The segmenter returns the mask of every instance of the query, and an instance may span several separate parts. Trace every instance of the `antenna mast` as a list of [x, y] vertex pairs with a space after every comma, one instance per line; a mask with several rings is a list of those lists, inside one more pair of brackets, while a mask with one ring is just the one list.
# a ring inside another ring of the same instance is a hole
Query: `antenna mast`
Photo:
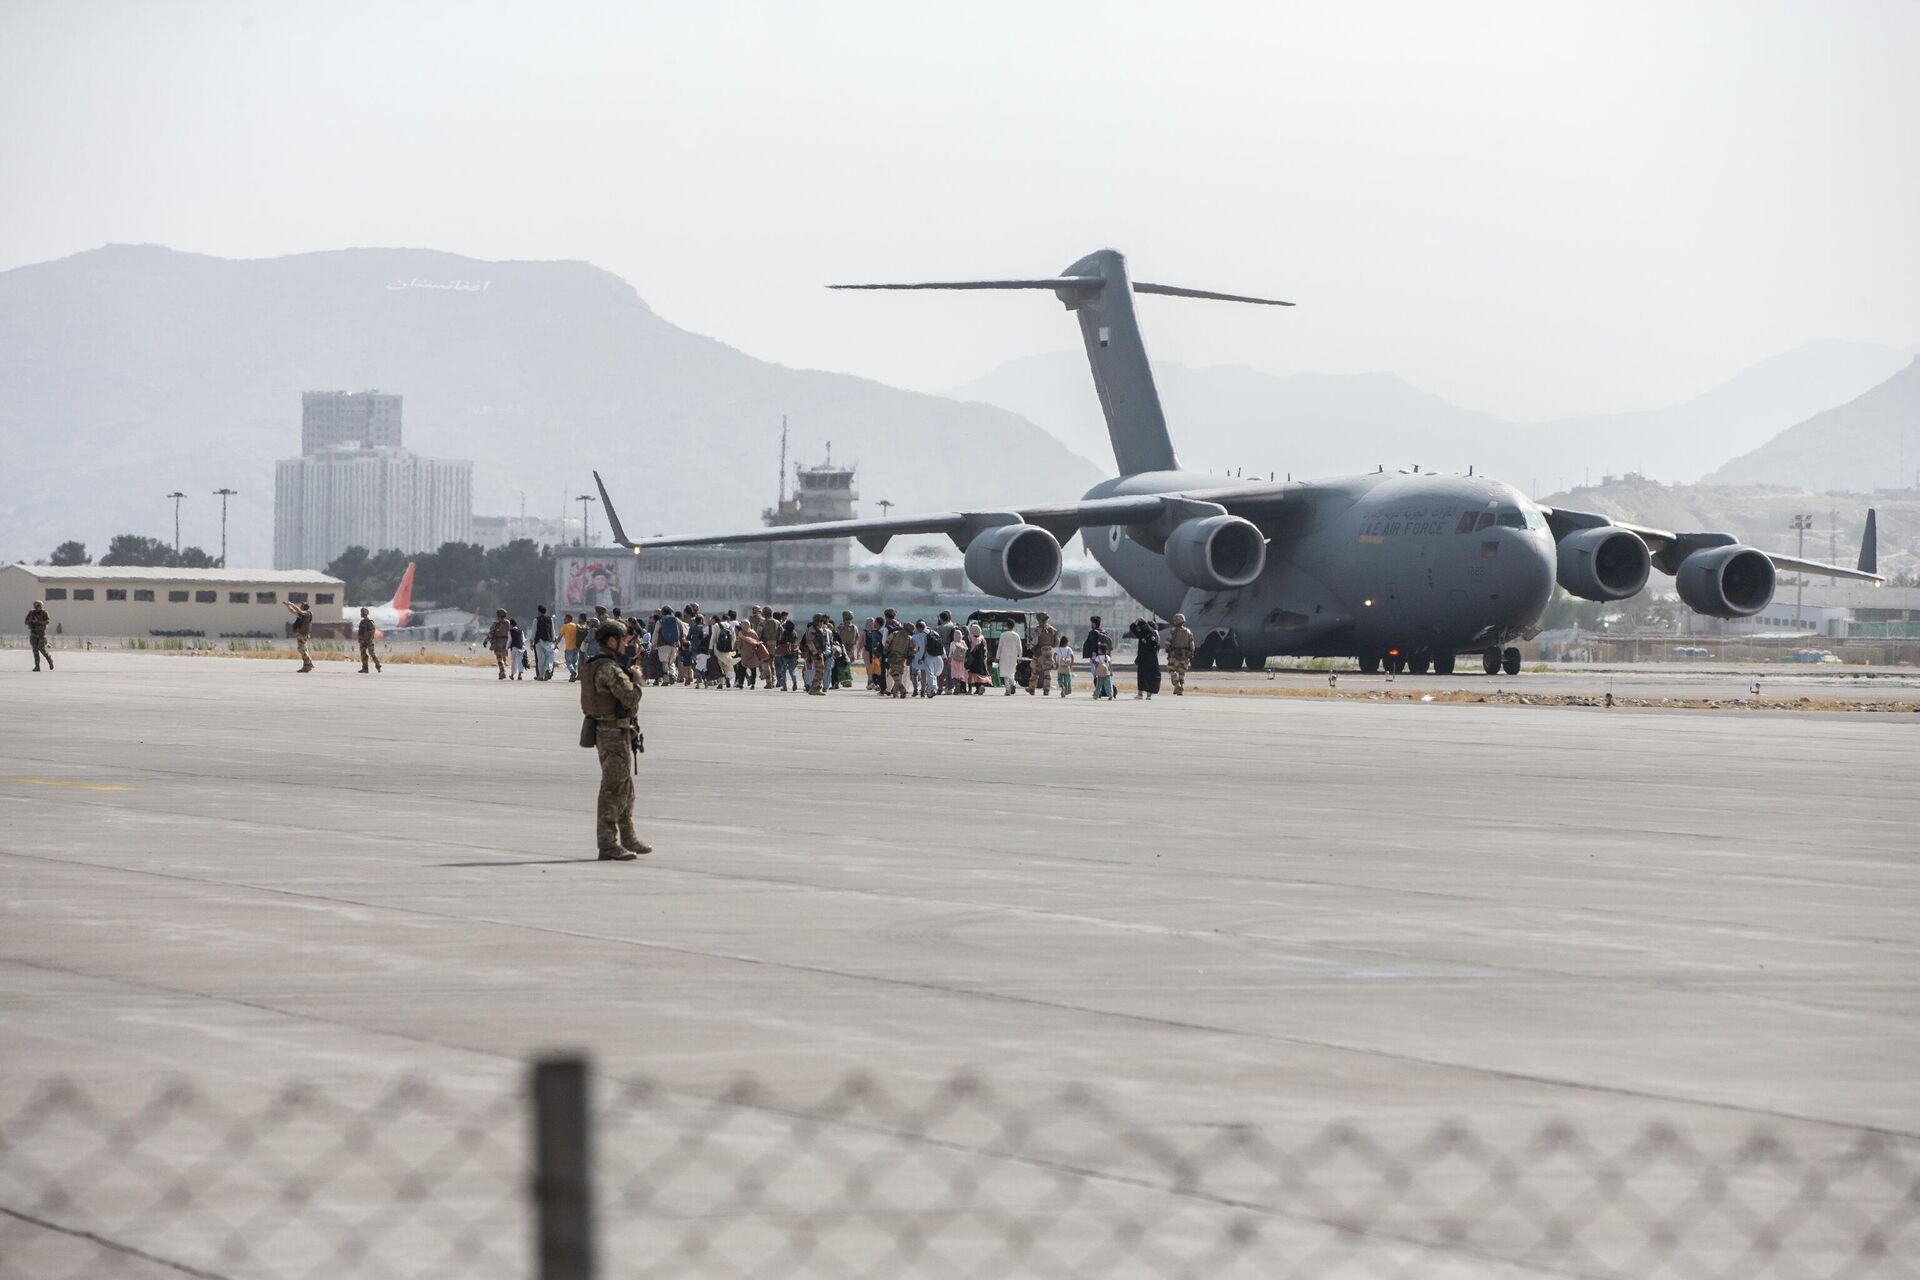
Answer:
[[786, 500], [786, 468], [788, 437], [787, 417], [783, 414], [779, 470], [779, 504], [783, 507]]

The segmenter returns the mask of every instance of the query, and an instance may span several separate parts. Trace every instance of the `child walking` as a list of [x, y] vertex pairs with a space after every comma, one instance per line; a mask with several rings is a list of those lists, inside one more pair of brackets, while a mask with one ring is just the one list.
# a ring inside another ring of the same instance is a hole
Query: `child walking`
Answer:
[[1104, 644], [1094, 654], [1090, 660], [1094, 688], [1093, 697], [1097, 700], [1101, 698], [1113, 699], [1115, 695], [1112, 680], [1112, 661], [1110, 648]]
[[1072, 671], [1075, 655], [1068, 636], [1064, 631], [1059, 634], [1058, 643], [1052, 652], [1052, 656], [1058, 689], [1062, 698], [1069, 696], [1072, 689]]

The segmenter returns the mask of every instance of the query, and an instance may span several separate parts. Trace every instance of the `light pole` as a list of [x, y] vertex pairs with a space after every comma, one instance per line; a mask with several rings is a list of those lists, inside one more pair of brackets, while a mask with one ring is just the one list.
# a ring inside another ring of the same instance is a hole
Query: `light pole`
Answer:
[[[1798, 542], [1796, 554], [1797, 558], [1804, 559], [1804, 546], [1805, 534], [1813, 525], [1813, 514], [1795, 514], [1790, 521], [1790, 528], [1796, 532]], [[1804, 572], [1796, 572], [1796, 612], [1795, 617], [1796, 629], [1802, 625], [1802, 604], [1804, 588]]]
[[165, 496], [175, 502], [175, 528], [174, 549], [177, 560], [180, 552], [180, 502], [186, 495], [179, 491], [174, 491]]
[[219, 567], [225, 568], [227, 555], [227, 502], [228, 498], [237, 494], [237, 490], [223, 487], [214, 491], [215, 496], [220, 496], [222, 500], [221, 509], [221, 551], [219, 563]]
[[591, 546], [590, 527], [590, 512], [589, 505], [596, 500], [590, 495], [582, 494], [576, 496], [574, 500], [581, 503], [583, 515], [582, 541], [581, 545], [584, 550]]

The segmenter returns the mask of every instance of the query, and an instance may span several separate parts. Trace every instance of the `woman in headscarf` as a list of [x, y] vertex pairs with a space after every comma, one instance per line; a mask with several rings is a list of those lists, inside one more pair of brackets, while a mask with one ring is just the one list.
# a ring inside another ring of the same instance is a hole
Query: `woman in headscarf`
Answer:
[[947, 677], [950, 693], [967, 693], [967, 640], [965, 631], [956, 631], [947, 649]]
[[1129, 634], [1136, 638], [1137, 644], [1135, 665], [1137, 686], [1136, 699], [1145, 698], [1149, 699], [1161, 689], [1160, 644], [1157, 628], [1144, 618], [1137, 618], [1129, 629]]
[[968, 643], [964, 666], [966, 682], [971, 693], [983, 694], [990, 680], [988, 649], [981, 626], [977, 622], [968, 624]]

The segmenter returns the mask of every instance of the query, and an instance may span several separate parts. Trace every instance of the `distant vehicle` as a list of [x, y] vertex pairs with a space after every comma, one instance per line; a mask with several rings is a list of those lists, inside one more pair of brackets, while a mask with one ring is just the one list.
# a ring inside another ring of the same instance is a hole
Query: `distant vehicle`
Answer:
[[1806, 664], [1838, 664], [1842, 661], [1830, 651], [1814, 649], [1801, 649], [1792, 654], [1781, 658], [1780, 662]]
[[1713, 655], [1709, 650], [1700, 647], [1686, 646], [1677, 646], [1671, 650], [1671, 659], [1678, 661], [1701, 660], [1711, 659]]
[[1000, 634], [1010, 627], [1018, 628], [1025, 643], [1030, 631], [1029, 615], [1022, 610], [977, 610], [968, 615], [967, 625], [979, 624], [989, 644], [996, 642]]
[[360, 607], [367, 607], [378, 636], [388, 630], [408, 626], [412, 617], [411, 602], [415, 573], [415, 562], [409, 562], [394, 595], [388, 602], [363, 606], [351, 605], [342, 610], [342, 619], [349, 624], [358, 624]]
[[[1016, 671], [1010, 678], [1023, 687], [1029, 683], [1031, 655], [1031, 622], [1027, 612], [1016, 610], [976, 610], [968, 615], [967, 624], [980, 624], [990, 655], [997, 655], [997, 642], [1000, 635], [1010, 629], [1017, 629], [1022, 639], [1022, 655]], [[1004, 681], [1010, 677], [1005, 673], [999, 672], [997, 656], [990, 658], [990, 668]]]

